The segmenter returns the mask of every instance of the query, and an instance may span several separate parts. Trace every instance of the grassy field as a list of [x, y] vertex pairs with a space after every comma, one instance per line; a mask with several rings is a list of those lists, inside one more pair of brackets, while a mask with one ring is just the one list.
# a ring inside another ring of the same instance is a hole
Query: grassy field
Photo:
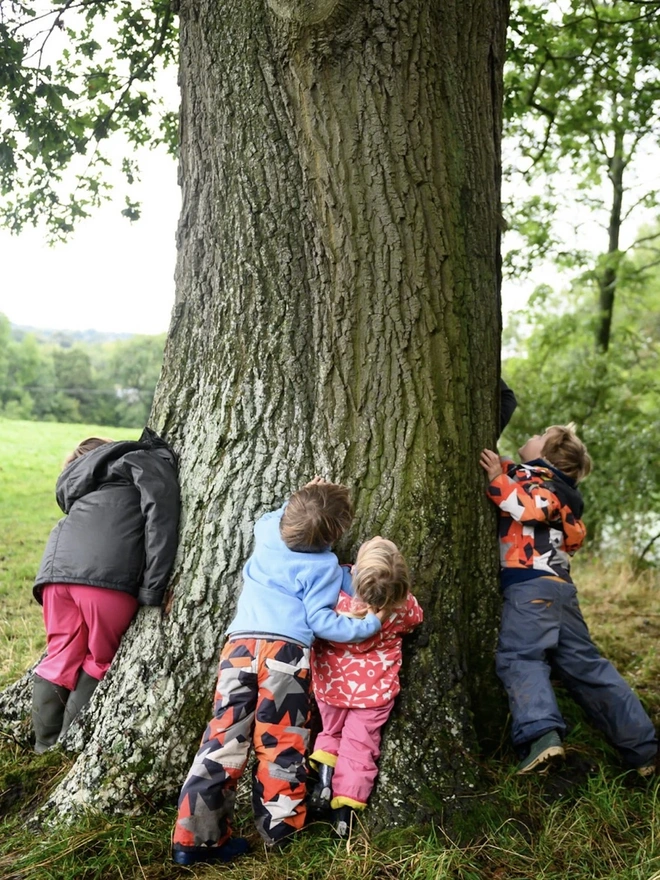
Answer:
[[[371, 837], [358, 829], [348, 844], [335, 844], [326, 825], [315, 824], [282, 853], [265, 853], [251, 825], [248, 810], [242, 810], [242, 831], [254, 845], [254, 853], [230, 866], [180, 869], [169, 863], [169, 842], [175, 806], [134, 818], [93, 816], [75, 826], [51, 831], [36, 826], [31, 818], [39, 799], [65, 774], [71, 760], [59, 750], [38, 757], [19, 743], [5, 741], [0, 747], [0, 880], [163, 880], [176, 877], [223, 878], [230, 880], [475, 880], [660, 880], [660, 814], [657, 782], [645, 783], [634, 774], [625, 774], [614, 753], [588, 725], [578, 708], [559, 690], [561, 705], [570, 727], [565, 768], [551, 775], [528, 778], [512, 775], [513, 756], [505, 744], [499, 754], [482, 758], [483, 790], [463, 800], [460, 811], [438, 826], [392, 831]], [[2, 537], [0, 564], [0, 679], [5, 684], [17, 677], [39, 656], [44, 644], [40, 608], [31, 598], [31, 585], [48, 532], [61, 514], [54, 500], [54, 485], [64, 456], [83, 437], [98, 434], [119, 439], [135, 437], [135, 432], [85, 426], [0, 421], [0, 525]], [[586, 616], [596, 641], [638, 691], [657, 725], [660, 720], [660, 575], [653, 569], [635, 575], [626, 565], [579, 558], [574, 570]]]

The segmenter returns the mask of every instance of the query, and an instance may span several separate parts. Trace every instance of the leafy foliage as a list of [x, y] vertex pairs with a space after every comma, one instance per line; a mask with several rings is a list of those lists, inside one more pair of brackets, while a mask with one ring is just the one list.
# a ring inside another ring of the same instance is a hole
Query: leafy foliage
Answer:
[[659, 134], [660, 71], [657, 66], [657, 44], [660, 33], [660, 3], [625, 0], [550, 2], [519, 2], [512, 11], [509, 42], [506, 107], [509, 133], [517, 141], [521, 156], [527, 160], [528, 170], [547, 174], [557, 172], [557, 156], [567, 156], [569, 167], [580, 176], [585, 185], [600, 183], [610, 164], [618, 159], [629, 165], [644, 138]]
[[14, 333], [6, 317], [0, 314], [0, 414], [6, 418], [66, 422], [94, 422], [113, 426], [142, 427], [147, 422], [162, 361], [165, 336], [137, 336], [109, 343], [86, 344], [74, 343], [63, 334], [60, 344], [38, 338], [33, 334]]
[[[512, 10], [506, 80], [505, 117], [510, 155], [509, 176], [516, 179], [515, 200], [509, 205], [509, 226], [519, 234], [507, 257], [510, 271], [525, 272], [545, 257], [564, 267], [588, 267], [599, 282], [601, 323], [595, 327], [599, 347], [607, 349], [619, 269], [624, 255], [620, 245], [621, 228], [642, 209], [658, 207], [658, 189], [642, 176], [635, 165], [639, 158], [656, 149], [660, 140], [660, 71], [657, 64], [657, 46], [660, 41], [660, 4], [655, 0], [567, 0], [560, 2], [518, 0]], [[559, 228], [558, 216], [569, 216], [575, 204], [594, 212], [606, 230], [595, 266], [592, 255], [567, 243], [586, 214], [573, 211], [574, 231]], [[526, 199], [521, 197], [521, 180], [530, 185]], [[654, 241], [660, 242], [660, 231], [656, 231]]]
[[[103, 174], [109, 163], [106, 138], [121, 131], [127, 149], [121, 168], [129, 185], [139, 173], [133, 157], [135, 147], [162, 142], [175, 149], [172, 109], [164, 107], [156, 82], [159, 71], [176, 58], [176, 28], [170, 0], [62, 0], [54, 3], [47, 0], [0, 3], [0, 118], [3, 132], [0, 141], [0, 220], [16, 233], [26, 225], [45, 220], [53, 237], [63, 237], [107, 196], [110, 188]], [[132, 220], [139, 216], [139, 206], [128, 198], [123, 213]], [[159, 119], [160, 132], [154, 130], [149, 118]]]
[[545, 286], [536, 290], [525, 313], [520, 313], [507, 330], [506, 346], [516, 352], [505, 361], [505, 373], [516, 393], [520, 404], [506, 438], [515, 449], [530, 435], [543, 430], [549, 424], [574, 421], [594, 460], [594, 474], [581, 486], [585, 497], [587, 522], [593, 544], [614, 543], [641, 554], [660, 527], [660, 323], [657, 317], [660, 306], [660, 273], [657, 268], [638, 273], [639, 266], [648, 266], [648, 255], [639, 250], [622, 265], [621, 284], [624, 294], [615, 322], [612, 342], [607, 353], [593, 347], [593, 333], [597, 317], [593, 309], [593, 285], [581, 280], [568, 294], [558, 294]]

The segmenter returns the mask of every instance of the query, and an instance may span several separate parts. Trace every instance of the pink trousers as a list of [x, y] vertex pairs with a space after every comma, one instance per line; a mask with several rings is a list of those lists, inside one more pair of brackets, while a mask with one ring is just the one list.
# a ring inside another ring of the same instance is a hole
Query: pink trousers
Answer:
[[127, 593], [105, 588], [73, 584], [49, 584], [43, 588], [43, 612], [47, 638], [47, 655], [35, 670], [40, 677], [70, 690], [74, 689], [81, 669], [94, 678], [101, 680], [106, 673], [114, 657], [124, 633], [135, 615], [138, 605], [136, 598]]
[[332, 798], [347, 798], [360, 804], [366, 804], [375, 782], [378, 772], [376, 761], [380, 754], [381, 731], [391, 712], [394, 700], [383, 706], [371, 708], [344, 708], [332, 706], [317, 699], [324, 730], [316, 738], [315, 751], [322, 751], [338, 756], [332, 780]]

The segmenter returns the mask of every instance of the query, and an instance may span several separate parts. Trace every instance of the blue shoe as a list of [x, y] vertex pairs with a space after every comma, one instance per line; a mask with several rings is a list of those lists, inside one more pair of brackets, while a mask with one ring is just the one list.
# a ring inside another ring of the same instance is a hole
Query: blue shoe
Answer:
[[248, 853], [250, 849], [249, 842], [245, 838], [235, 837], [229, 839], [226, 843], [220, 846], [202, 846], [172, 849], [172, 861], [179, 865], [187, 866], [199, 863], [228, 862], [241, 855]]

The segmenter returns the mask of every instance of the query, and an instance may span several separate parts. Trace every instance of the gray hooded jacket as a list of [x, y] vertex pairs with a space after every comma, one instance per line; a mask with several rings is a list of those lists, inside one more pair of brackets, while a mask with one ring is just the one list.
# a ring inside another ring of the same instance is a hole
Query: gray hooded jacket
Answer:
[[161, 605], [177, 548], [180, 502], [176, 457], [171, 448], [152, 431], [146, 429], [139, 441], [122, 441], [105, 444], [75, 460], [64, 469], [57, 482], [56, 496], [59, 506], [68, 515], [59, 521], [50, 534], [33, 589], [34, 596], [40, 604], [42, 588], [51, 582], [96, 586], [130, 593], [143, 605]]

